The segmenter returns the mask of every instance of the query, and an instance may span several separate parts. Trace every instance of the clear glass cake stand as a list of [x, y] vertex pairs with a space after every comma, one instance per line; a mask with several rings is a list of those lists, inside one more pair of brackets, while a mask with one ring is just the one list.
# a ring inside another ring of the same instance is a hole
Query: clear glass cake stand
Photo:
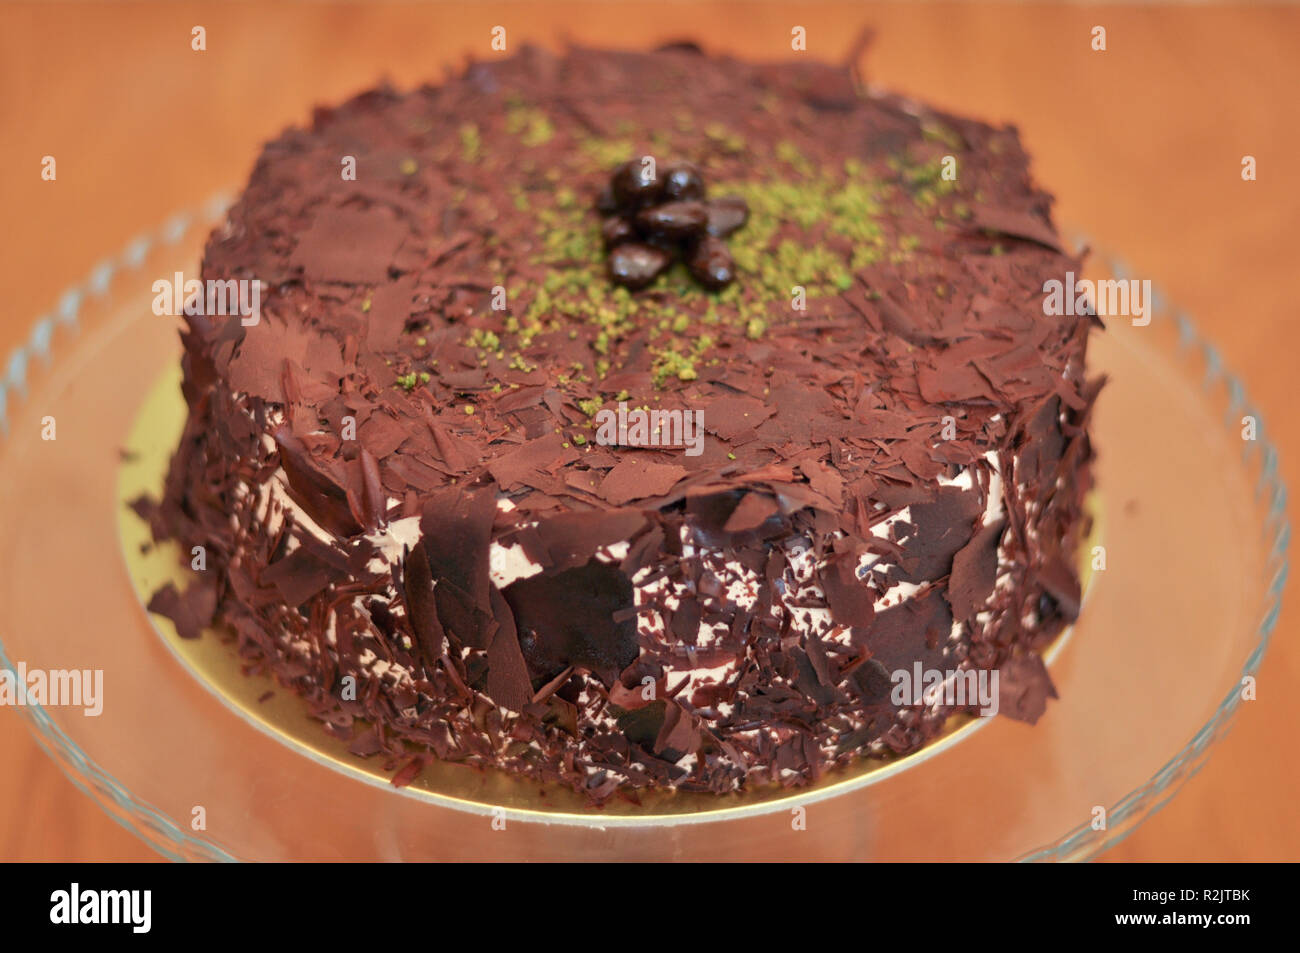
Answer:
[[[161, 853], [179, 860], [333, 860], [647, 859], [1086, 860], [1129, 834], [1199, 768], [1238, 710], [1275, 625], [1287, 569], [1286, 492], [1265, 426], [1237, 380], [1186, 319], [1162, 310], [1146, 328], [1115, 320], [1092, 343], [1093, 367], [1111, 378], [1098, 406], [1094, 435], [1106, 568], [1094, 575], [1083, 616], [1051, 664], [1060, 696], [1036, 727], [992, 718], [896, 765], [775, 797], [599, 811], [571, 807], [521, 782], [475, 771], [401, 790], [299, 740], [311, 733], [270, 730], [243, 705], [215, 688], [153, 623], [138, 599], [139, 569], [123, 556], [121, 477], [139, 454], [122, 455], [131, 439], [165, 456], [173, 435], [139, 412], [177, 361], [176, 319], [153, 315], [151, 283], [176, 271], [191, 275], [220, 200], [131, 244], [64, 295], [0, 372], [0, 663], [10, 668], [103, 670], [103, 714], [31, 705], [19, 708], [41, 745], [85, 793]], [[1242, 439], [1246, 416], [1257, 420], [1255, 440]], [[46, 417], [55, 418], [55, 440], [41, 439]], [[1118, 266], [1094, 261], [1094, 276]]]

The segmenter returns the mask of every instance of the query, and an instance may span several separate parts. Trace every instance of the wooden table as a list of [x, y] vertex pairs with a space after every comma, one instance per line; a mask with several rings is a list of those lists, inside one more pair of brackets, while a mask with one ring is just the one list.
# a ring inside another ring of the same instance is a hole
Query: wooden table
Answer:
[[[313, 103], [336, 101], [385, 77], [402, 87], [437, 77], [469, 55], [487, 59], [491, 27], [506, 25], [508, 43], [577, 41], [634, 47], [689, 35], [716, 49], [754, 57], [789, 58], [791, 26], [807, 27], [809, 56], [841, 60], [859, 24], [869, 20], [879, 33], [866, 67], [870, 79], [953, 109], [1018, 124], [1036, 161], [1036, 175], [1059, 196], [1058, 217], [1124, 254], [1139, 274], [1153, 276], [1194, 315], [1245, 379], [1282, 448], [1284, 473], [1297, 486], [1300, 418], [1292, 414], [1300, 322], [1292, 286], [1300, 240], [1300, 189], [1297, 185], [1300, 7], [1143, 5], [1064, 6], [959, 4], [605, 4], [535, 3], [366, 5], [235, 3], [215, 9], [177, 2], [136, 3], [10, 3], [0, 6], [0, 291], [0, 355], [8, 352], [62, 288], [140, 231], [242, 180], [261, 143], [287, 124], [304, 122]], [[1300, 652], [1293, 636], [1295, 584], [1260, 678], [1259, 700], [1245, 706], [1228, 738], [1172, 804], [1106, 857], [1113, 860], [1300, 859], [1300, 768], [1294, 751]], [[153, 859], [153, 854], [86, 800], [41, 753], [14, 712], [0, 712], [0, 859]], [[1239, 168], [1246, 153], [1258, 157], [1259, 181], [1243, 183]], [[1090, 29], [1107, 28], [1107, 52], [1091, 51]], [[57, 181], [39, 177], [44, 154], [57, 157]], [[206, 27], [206, 52], [190, 50], [193, 26]]]

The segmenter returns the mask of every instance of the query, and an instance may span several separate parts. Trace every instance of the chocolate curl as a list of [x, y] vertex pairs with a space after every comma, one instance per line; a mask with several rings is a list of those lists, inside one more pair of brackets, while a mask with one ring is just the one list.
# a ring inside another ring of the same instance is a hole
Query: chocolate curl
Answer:
[[664, 711], [664, 719], [653, 746], [654, 753], [676, 760], [698, 750], [701, 740], [701, 735], [692, 715], [674, 701], [669, 701]]
[[871, 26], [864, 24], [858, 31], [846, 52], [843, 63], [848, 70], [856, 88], [859, 92], [863, 92], [867, 84], [865, 73], [861, 69], [862, 62], [875, 40], [876, 32]]
[[438, 616], [433, 582], [427, 555], [423, 546], [418, 544], [414, 548], [403, 553], [401, 587], [408, 614], [426, 667], [432, 668], [435, 663], [446, 651], [446, 637]]
[[498, 628], [487, 650], [488, 668], [486, 688], [488, 695], [501, 707], [516, 712], [522, 711], [532, 700], [533, 694], [526, 663], [519, 644], [513, 612], [501, 592], [494, 586], [491, 592], [492, 612], [498, 624]]
[[318, 524], [336, 535], [351, 537], [362, 532], [362, 523], [355, 518], [349, 504], [348, 493], [316, 464], [308, 450], [286, 424], [274, 430], [273, 437], [280, 452], [280, 463], [286, 475], [290, 497]]
[[432, 578], [436, 581], [437, 615], [444, 629], [462, 645], [483, 649], [490, 648], [497, 626], [492, 613], [489, 551], [492, 524], [496, 513], [496, 487], [489, 486], [467, 491], [454, 486], [440, 491], [426, 500], [420, 523], [421, 542]]
[[377, 530], [383, 522], [387, 506], [387, 497], [383, 490], [377, 460], [363, 447], [357, 459], [349, 462], [348, 467], [349, 485], [346, 495], [351, 514], [357, 522], [369, 532]]

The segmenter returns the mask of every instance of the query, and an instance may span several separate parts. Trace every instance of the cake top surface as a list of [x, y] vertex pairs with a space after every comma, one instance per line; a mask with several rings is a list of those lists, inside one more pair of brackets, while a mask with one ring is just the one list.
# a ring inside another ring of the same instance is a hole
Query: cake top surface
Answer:
[[[1057, 396], [1071, 408], [1085, 403], [1066, 368], [1081, 321], [1042, 313], [1042, 282], [1072, 266], [1049, 220], [1050, 197], [1033, 186], [1016, 133], [864, 92], [849, 71], [816, 64], [752, 65], [675, 47], [652, 53], [527, 50], [512, 58], [474, 65], [460, 78], [405, 94], [381, 89], [315, 114], [310, 128], [289, 130], [267, 146], [227, 224], [208, 244], [202, 277], [263, 282], [260, 324], [191, 322], [212, 362], [195, 376], [216, 375], [257, 402], [277, 441], [298, 500], [322, 525], [344, 536], [368, 530], [432, 494], [493, 485], [514, 504], [508, 519], [517, 524], [552, 512], [658, 508], [697, 494], [732, 487], [765, 487], [784, 508], [812, 507], [854, 536], [1009, 439], [1008, 414]], [[679, 264], [641, 292], [619, 287], [607, 277], [596, 199], [618, 163], [646, 155], [696, 164], [714, 196], [744, 197], [750, 221], [728, 238], [737, 279], [720, 292], [701, 288]], [[706, 437], [698, 456], [673, 447], [602, 445], [595, 416], [620, 404], [632, 409], [700, 411]], [[772, 514], [756, 499], [739, 521], [756, 527]], [[356, 421], [356, 445], [341, 438], [348, 417]]]

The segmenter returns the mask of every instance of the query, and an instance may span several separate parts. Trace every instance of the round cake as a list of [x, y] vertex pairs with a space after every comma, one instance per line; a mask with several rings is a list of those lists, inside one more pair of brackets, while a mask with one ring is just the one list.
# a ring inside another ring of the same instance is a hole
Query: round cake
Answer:
[[400, 785], [435, 758], [574, 788], [594, 803], [652, 788], [720, 793], [766, 784], [805, 785], [850, 762], [919, 750], [961, 712], [1036, 721], [1055, 692], [1039, 653], [1076, 616], [1091, 450], [1085, 424], [1099, 385], [1084, 375], [1091, 316], [1045, 314], [1043, 283], [1081, 266], [1061, 245], [1017, 134], [868, 89], [850, 69], [807, 63], [751, 65], [678, 44], [650, 53], [533, 50], [475, 66], [437, 88], [370, 91], [271, 141], [202, 260], [206, 284], [255, 283], [258, 312], [234, 317], [190, 307], [182, 334], [187, 424], [152, 519], [155, 534], [204, 555], [187, 590], [162, 589], [150, 604], [192, 638], [211, 625], [234, 635], [241, 655], [300, 694], [309, 711], [358, 755], [381, 757]]

